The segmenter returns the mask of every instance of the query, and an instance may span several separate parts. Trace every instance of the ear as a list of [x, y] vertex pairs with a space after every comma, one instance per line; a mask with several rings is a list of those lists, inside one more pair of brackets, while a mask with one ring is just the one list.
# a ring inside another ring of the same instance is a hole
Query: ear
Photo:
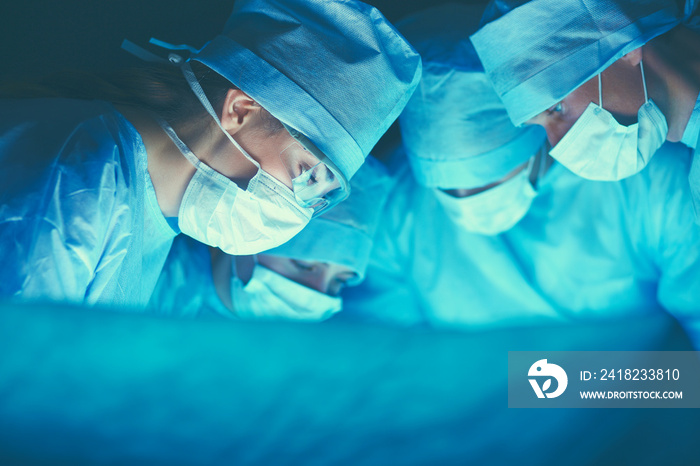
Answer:
[[642, 59], [642, 47], [638, 47], [620, 58], [621, 61], [629, 65], [634, 66], [638, 66]]
[[238, 89], [229, 89], [226, 95], [221, 113], [221, 123], [224, 129], [233, 135], [242, 128], [261, 107], [258, 103], [242, 91]]

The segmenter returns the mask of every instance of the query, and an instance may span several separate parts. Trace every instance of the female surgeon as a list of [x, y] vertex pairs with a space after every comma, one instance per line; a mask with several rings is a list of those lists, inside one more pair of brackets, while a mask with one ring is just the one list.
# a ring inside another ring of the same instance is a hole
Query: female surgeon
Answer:
[[253, 254], [278, 246], [293, 237], [316, 215], [348, 196], [348, 182], [379, 138], [400, 113], [420, 77], [420, 58], [376, 9], [357, 1], [279, 0], [242, 0], [237, 3], [222, 33], [199, 50], [188, 48], [189, 60], [171, 52], [166, 60], [126, 42], [126, 49], [157, 63], [92, 82], [57, 83], [42, 96], [72, 97], [0, 101], [0, 254], [4, 265], [0, 281], [0, 298], [62, 301], [138, 308], [147, 304], [173, 240], [179, 232], [231, 254]]
[[[382, 165], [370, 156], [351, 182], [352, 192], [348, 199], [334, 209], [311, 221], [308, 227], [282, 246], [254, 256], [232, 256], [183, 236], [176, 238], [149, 304], [150, 312], [173, 317], [192, 318], [222, 317], [249, 320], [290, 320], [317, 321], [325, 320], [341, 310], [342, 304], [340, 293], [345, 287], [358, 285], [364, 277], [380, 215], [393, 182]], [[327, 242], [321, 238], [333, 238]]]

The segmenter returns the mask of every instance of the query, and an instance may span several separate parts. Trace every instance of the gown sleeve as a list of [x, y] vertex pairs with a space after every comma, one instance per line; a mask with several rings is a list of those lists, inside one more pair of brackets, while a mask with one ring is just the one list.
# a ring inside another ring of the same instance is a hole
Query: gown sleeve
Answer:
[[695, 221], [687, 177], [690, 162], [689, 149], [679, 144], [668, 144], [663, 147], [665, 152], [657, 154], [663, 163], [650, 164], [648, 172], [649, 186], [648, 203], [639, 207], [649, 212], [646, 229], [649, 233], [648, 244], [654, 247], [654, 258], [660, 273], [657, 295], [661, 305], [677, 318], [684, 327], [693, 341], [696, 347], [700, 347], [700, 226]]
[[0, 155], [4, 168], [0, 176], [0, 246], [3, 265], [0, 278], [0, 298], [83, 302], [87, 294], [106, 283], [123, 257], [131, 239], [130, 219], [132, 214], [129, 204], [120, 201], [129, 190], [130, 180], [118, 143], [117, 126], [101, 113], [105, 109], [93, 103], [53, 100], [3, 103], [0, 107]]
[[396, 175], [399, 179], [396, 187], [387, 201], [375, 236], [372, 250], [364, 281], [356, 287], [349, 288], [343, 292], [343, 304], [344, 312], [339, 315], [350, 320], [358, 320], [375, 323], [410, 327], [427, 325], [424, 309], [410, 278], [412, 264], [408, 252], [414, 229], [412, 225], [416, 220], [411, 208], [411, 190], [404, 189], [412, 175], [406, 166]]

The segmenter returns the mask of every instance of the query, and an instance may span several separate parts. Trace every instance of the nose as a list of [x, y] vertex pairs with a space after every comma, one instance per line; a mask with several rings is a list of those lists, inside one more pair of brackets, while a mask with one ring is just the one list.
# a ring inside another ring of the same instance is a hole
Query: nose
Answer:
[[333, 281], [333, 276], [327, 268], [328, 267], [323, 267], [316, 273], [309, 277], [304, 284], [308, 287], [325, 294], [330, 294]]

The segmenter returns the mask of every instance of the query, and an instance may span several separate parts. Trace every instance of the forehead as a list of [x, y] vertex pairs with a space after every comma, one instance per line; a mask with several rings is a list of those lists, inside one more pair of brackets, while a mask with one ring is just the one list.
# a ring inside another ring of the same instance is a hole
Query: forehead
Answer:
[[290, 278], [287, 274], [304, 274], [305, 271], [302, 270], [295, 264], [300, 263], [306, 266], [315, 268], [315, 273], [319, 273], [336, 275], [347, 274], [356, 274], [356, 272], [350, 267], [332, 262], [326, 262], [318, 260], [280, 256], [269, 254], [259, 254], [258, 257], [262, 264]]
[[598, 97], [598, 74], [585, 82], [570, 92], [562, 101], [577, 101], [580, 99], [589, 99], [589, 103], [594, 97], [596, 101]]

